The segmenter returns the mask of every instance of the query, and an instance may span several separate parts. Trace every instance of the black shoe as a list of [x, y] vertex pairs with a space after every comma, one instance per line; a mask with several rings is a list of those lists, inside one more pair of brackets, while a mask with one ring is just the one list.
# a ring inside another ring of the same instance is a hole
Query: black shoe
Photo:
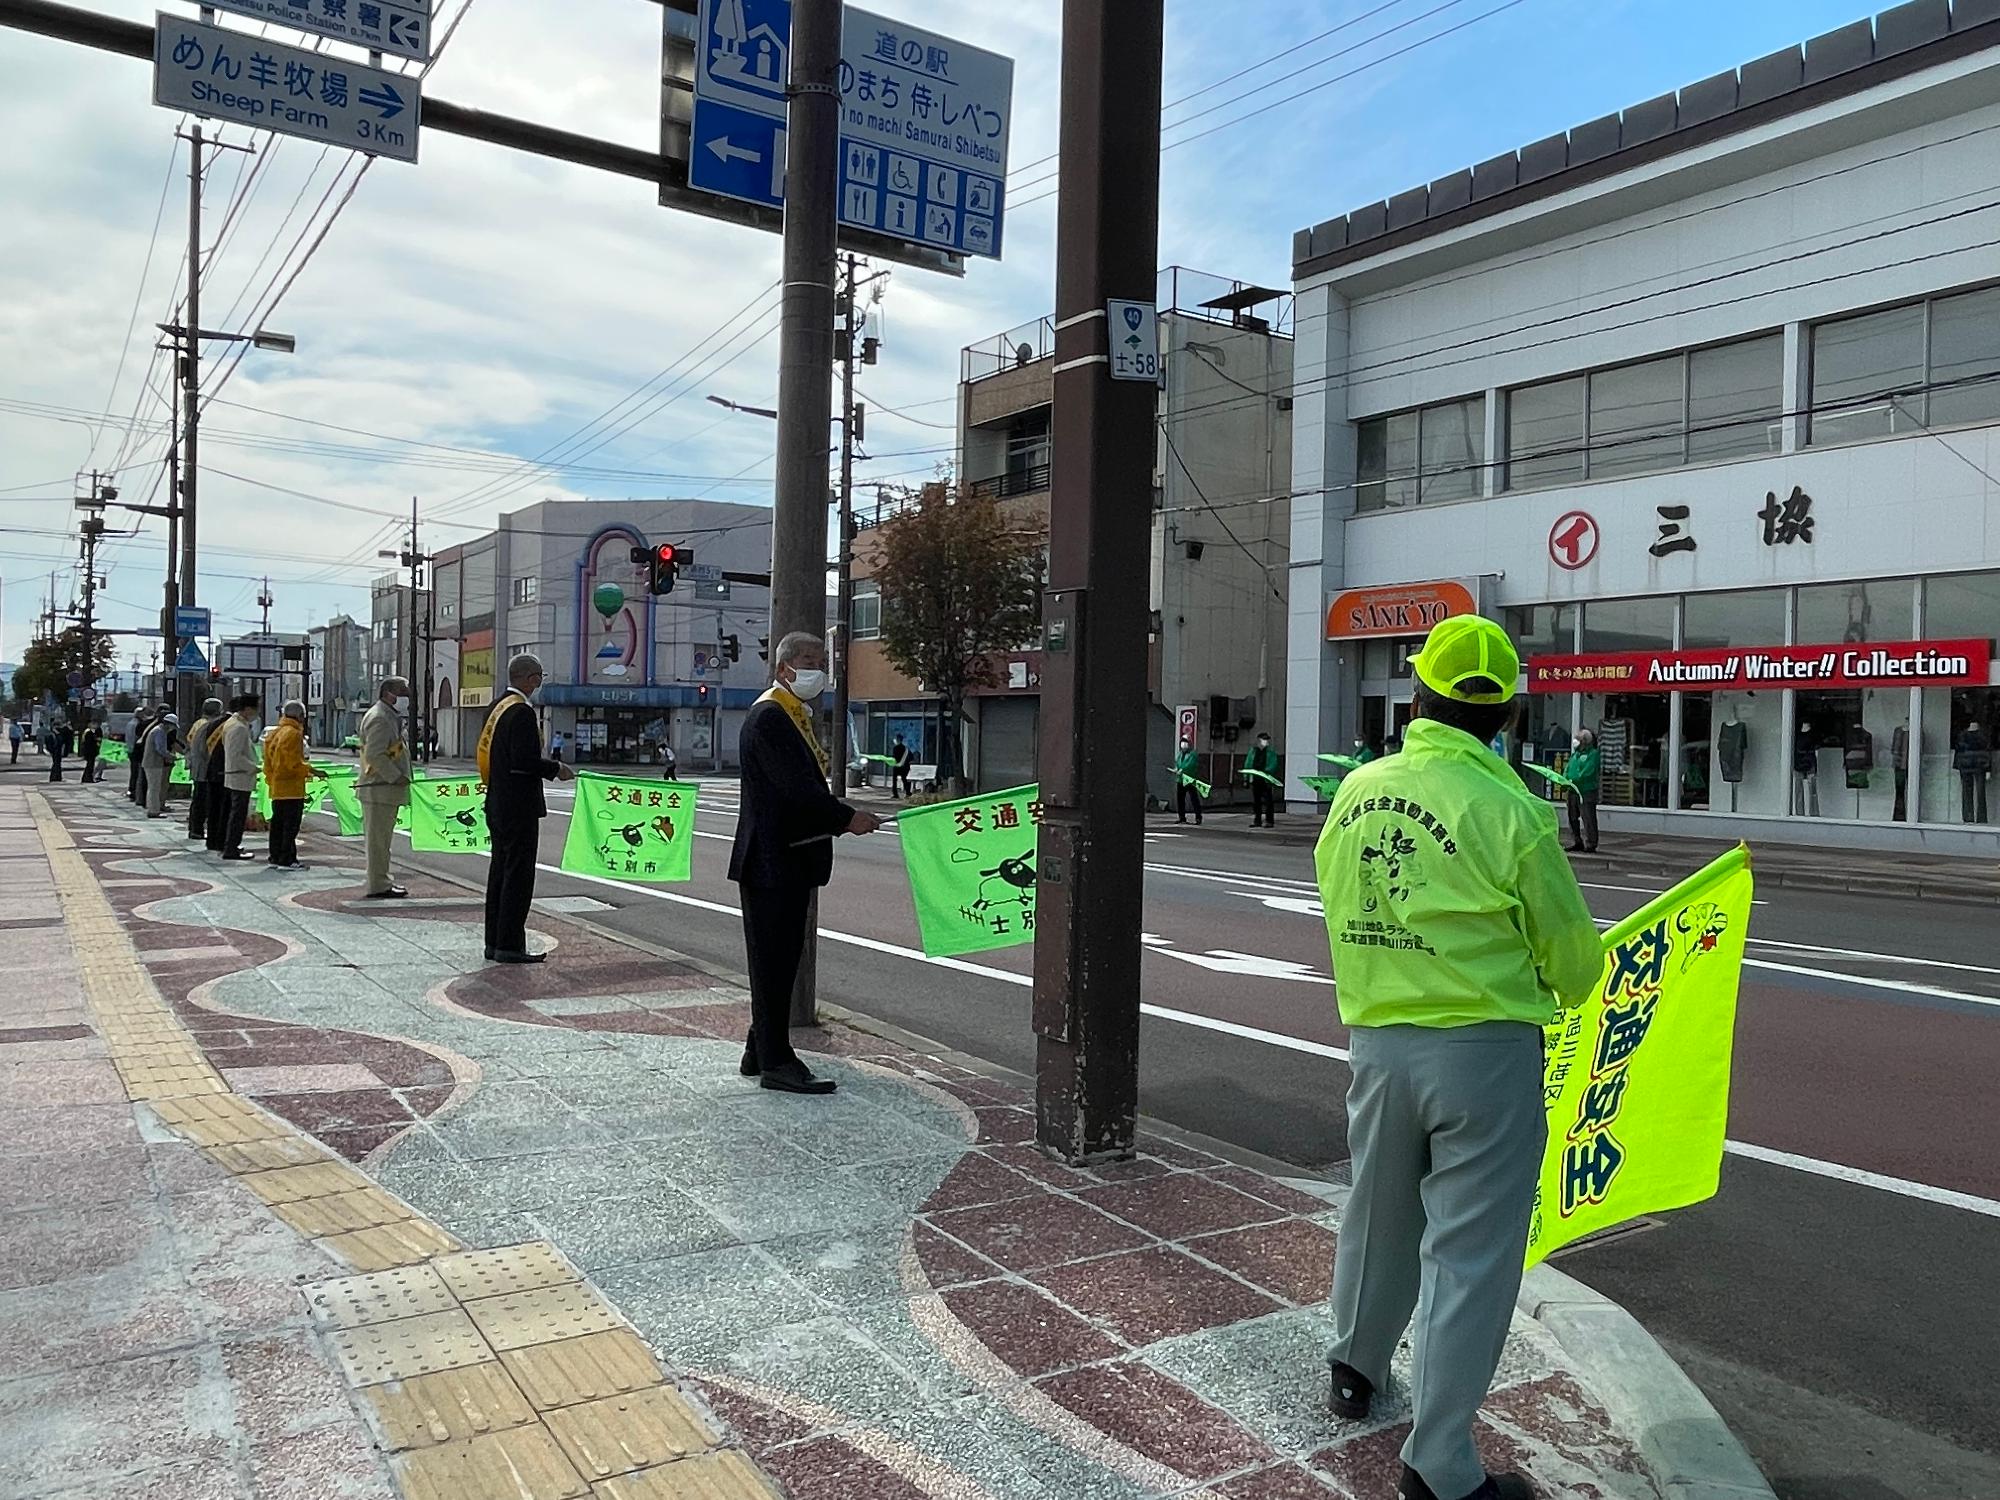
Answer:
[[1525, 1477], [1517, 1473], [1488, 1474], [1479, 1486], [1463, 1497], [1439, 1497], [1417, 1473], [1406, 1465], [1401, 1470], [1396, 1492], [1397, 1500], [1537, 1500], [1538, 1493]]
[[289, 872], [302, 872], [307, 871], [311, 868], [308, 863], [300, 861], [293, 862], [276, 866], [278, 869]]
[[364, 893], [363, 899], [403, 899], [409, 897], [407, 889], [393, 884], [382, 891]]
[[239, 850], [234, 851], [224, 850], [221, 856], [224, 860], [237, 861], [243, 861], [249, 859], [248, 855]]
[[756, 1054], [752, 1050], [746, 1049], [739, 1063], [739, 1074], [744, 1077], [758, 1077], [761, 1073], [761, 1064]]
[[1371, 1381], [1357, 1370], [1347, 1364], [1336, 1362], [1331, 1367], [1329, 1407], [1333, 1414], [1348, 1422], [1364, 1420], [1369, 1417], [1374, 1389]]
[[546, 954], [522, 951], [496, 950], [491, 954], [491, 961], [502, 964], [539, 964], [546, 962]]
[[760, 1074], [760, 1086], [765, 1089], [812, 1095], [822, 1095], [834, 1093], [837, 1086], [833, 1080], [816, 1077], [801, 1062], [792, 1062]]

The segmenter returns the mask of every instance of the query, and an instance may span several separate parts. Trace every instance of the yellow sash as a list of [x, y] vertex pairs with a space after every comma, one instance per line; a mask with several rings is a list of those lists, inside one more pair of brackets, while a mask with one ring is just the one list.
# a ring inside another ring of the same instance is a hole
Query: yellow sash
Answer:
[[774, 703], [785, 711], [811, 750], [823, 776], [830, 771], [830, 761], [828, 753], [821, 745], [817, 738], [811, 713], [799, 698], [781, 685], [775, 684], [757, 701]]
[[505, 713], [516, 705], [526, 706], [526, 699], [517, 692], [510, 691], [493, 707], [483, 727], [476, 749], [476, 762], [480, 779], [490, 783], [490, 751], [497, 727]]

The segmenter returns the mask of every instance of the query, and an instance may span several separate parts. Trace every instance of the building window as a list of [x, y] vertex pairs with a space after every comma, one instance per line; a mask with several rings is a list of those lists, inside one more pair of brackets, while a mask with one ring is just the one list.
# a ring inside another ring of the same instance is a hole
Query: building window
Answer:
[[539, 578], [531, 575], [513, 580], [511, 591], [511, 601], [514, 606], [522, 606], [535, 603], [539, 596]]
[[1471, 498], [1482, 492], [1481, 477], [1485, 462], [1485, 399], [1479, 396], [1357, 422], [1357, 509], [1362, 512]]
[[1783, 354], [1782, 335], [1771, 334], [1520, 388], [1508, 393], [1508, 489], [1528, 489], [1629, 474], [1662, 472], [1682, 465], [1779, 452]]
[[851, 605], [851, 630], [854, 641], [879, 639], [881, 622], [881, 600], [879, 586], [874, 580], [856, 580]]
[[1811, 443], [1829, 445], [1917, 432], [1927, 427], [2000, 420], [2000, 288], [1988, 288], [1819, 324], [1812, 329]]

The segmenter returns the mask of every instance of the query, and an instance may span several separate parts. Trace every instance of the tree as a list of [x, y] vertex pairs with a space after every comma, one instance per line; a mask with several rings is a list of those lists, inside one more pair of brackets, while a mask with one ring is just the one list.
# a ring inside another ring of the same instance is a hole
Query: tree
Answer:
[[965, 783], [959, 733], [966, 698], [972, 689], [997, 685], [1002, 679], [992, 654], [1027, 647], [1039, 630], [1044, 530], [1040, 523], [1009, 514], [994, 498], [937, 484], [924, 487], [915, 507], [877, 529], [879, 557], [875, 572], [882, 599], [881, 647], [889, 662], [941, 699], [944, 734], [940, 749], [940, 775], [962, 792]]
[[86, 666], [83, 631], [80, 626], [71, 626], [53, 640], [44, 640], [27, 647], [22, 664], [12, 677], [13, 696], [29, 704], [40, 703], [45, 692], [53, 694], [58, 702], [66, 702], [69, 689], [68, 677], [71, 672], [81, 673], [86, 683], [104, 679], [114, 671], [116, 640], [102, 633], [94, 633], [91, 643], [92, 664]]

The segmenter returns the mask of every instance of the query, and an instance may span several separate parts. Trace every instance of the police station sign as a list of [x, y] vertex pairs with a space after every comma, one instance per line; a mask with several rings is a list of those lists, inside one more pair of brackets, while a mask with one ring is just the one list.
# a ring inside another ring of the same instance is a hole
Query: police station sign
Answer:
[[1526, 665], [1530, 693], [1593, 692], [1631, 693], [1779, 688], [1887, 688], [1983, 686], [1990, 681], [1992, 644], [1984, 639], [1533, 656]]

